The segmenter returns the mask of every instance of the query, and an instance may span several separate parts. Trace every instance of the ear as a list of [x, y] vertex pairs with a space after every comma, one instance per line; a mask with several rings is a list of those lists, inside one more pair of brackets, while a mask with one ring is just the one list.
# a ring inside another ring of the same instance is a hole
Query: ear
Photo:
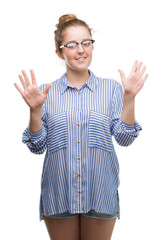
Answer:
[[55, 50], [57, 51], [55, 51], [58, 57], [64, 60], [64, 58], [62, 54], [60, 53], [58, 49]]

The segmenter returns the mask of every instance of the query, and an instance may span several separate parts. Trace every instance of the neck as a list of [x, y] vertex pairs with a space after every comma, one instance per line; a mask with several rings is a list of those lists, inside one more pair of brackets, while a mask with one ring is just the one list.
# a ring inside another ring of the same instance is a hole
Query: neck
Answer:
[[85, 71], [75, 71], [67, 70], [66, 75], [66, 77], [69, 83], [74, 87], [80, 88], [83, 84], [83, 83], [87, 82], [87, 81], [89, 78], [89, 73], [87, 68]]

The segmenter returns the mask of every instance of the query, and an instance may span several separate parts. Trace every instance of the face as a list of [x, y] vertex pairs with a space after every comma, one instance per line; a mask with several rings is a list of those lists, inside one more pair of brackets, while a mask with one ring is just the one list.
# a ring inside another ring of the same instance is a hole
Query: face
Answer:
[[[62, 51], [61, 55], [57, 49], [56, 51], [57, 55], [61, 58], [65, 60], [67, 68], [67, 70], [79, 71], [83, 71], [87, 70], [90, 64], [92, 59], [93, 45], [88, 46], [84, 47], [80, 44], [78, 44], [74, 49], [70, 49], [66, 47], [64, 47], [63, 46]], [[79, 43], [85, 40], [91, 39], [91, 36], [87, 28], [83, 26], [75, 26], [77, 27], [71, 26], [73, 27], [69, 27], [63, 31], [63, 40], [62, 45], [66, 44], [70, 42], [77, 42]]]

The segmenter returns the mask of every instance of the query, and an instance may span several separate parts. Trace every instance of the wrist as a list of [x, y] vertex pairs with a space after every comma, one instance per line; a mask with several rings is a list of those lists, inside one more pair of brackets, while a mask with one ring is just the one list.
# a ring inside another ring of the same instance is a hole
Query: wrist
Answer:
[[123, 95], [124, 100], [129, 101], [127, 102], [132, 102], [133, 101], [134, 103], [135, 99], [135, 96], [130, 93], [129, 93], [125, 91], [124, 92], [124, 97]]
[[35, 115], [40, 115], [41, 113], [41, 108], [43, 107], [39, 107], [35, 108], [30, 108], [30, 114]]
[[36, 132], [40, 131], [42, 127], [41, 112], [41, 108], [33, 108], [35, 109], [30, 109], [30, 117], [29, 126], [29, 130], [32, 132]]

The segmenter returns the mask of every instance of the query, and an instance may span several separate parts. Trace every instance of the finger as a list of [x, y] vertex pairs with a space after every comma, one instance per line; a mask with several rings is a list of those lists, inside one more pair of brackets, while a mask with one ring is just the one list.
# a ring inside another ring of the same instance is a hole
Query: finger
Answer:
[[20, 75], [19, 74], [19, 78], [24, 89], [28, 86], [27, 85], [25, 81], [24, 81], [22, 76]]
[[51, 86], [51, 84], [48, 84], [45, 89], [44, 92], [45, 95], [47, 95]]
[[31, 77], [32, 81], [32, 84], [35, 84], [37, 87], [36, 78], [33, 70], [30, 70]]
[[146, 74], [143, 79], [143, 81], [144, 83], [147, 79], [148, 78], [148, 74]]
[[136, 60], [133, 65], [131, 72], [135, 72], [137, 68], [138, 62], [137, 60]]
[[141, 77], [142, 77], [146, 69], [146, 66], [144, 66], [141, 71], [140, 76]]
[[136, 72], [140, 72], [140, 70], [142, 66], [142, 64], [144, 63], [140, 62], [137, 68]]
[[120, 74], [121, 79], [124, 79], [125, 77], [124, 72], [123, 71], [119, 69], [118, 71]]
[[25, 71], [26, 70], [22, 70], [22, 73], [25, 79], [27, 86], [31, 85], [31, 84], [27, 75]]
[[23, 94], [23, 90], [19, 87], [17, 83], [14, 83], [14, 85], [18, 91], [19, 91], [22, 96]]

